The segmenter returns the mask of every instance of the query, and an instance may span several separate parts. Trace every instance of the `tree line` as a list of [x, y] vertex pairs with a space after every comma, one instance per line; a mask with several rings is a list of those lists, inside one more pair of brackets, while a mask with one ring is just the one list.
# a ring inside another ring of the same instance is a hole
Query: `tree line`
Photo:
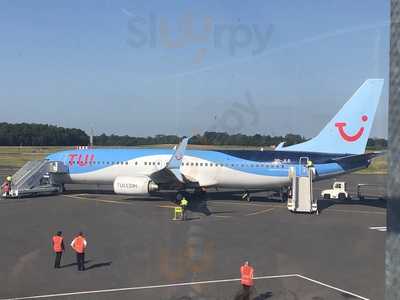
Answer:
[[0, 123], [0, 145], [3, 146], [66, 146], [88, 144], [88, 137], [84, 131], [79, 129], [58, 127], [56, 126], [44, 124], [38, 124], [20, 123], [16, 124], [4, 123]]
[[[257, 146], [259, 147], [276, 145], [285, 140], [285, 145], [289, 145], [299, 143], [305, 141], [305, 138], [299, 135], [292, 134], [288, 134], [285, 136], [274, 136], [257, 134], [253, 135], [235, 134], [231, 135], [224, 132], [206, 132], [201, 135], [196, 135], [191, 138], [189, 143], [196, 145], [220, 145], [243, 146]], [[177, 144], [183, 138], [175, 135], [158, 135], [151, 137], [137, 137], [112, 135], [108, 136], [102, 133], [102, 135], [94, 137], [94, 144], [100, 146], [136, 146], [143, 145], [166, 144]]]
[[[22, 123], [16, 124], [4, 123], [0, 123], [0, 146], [67, 146], [88, 145], [89, 141], [89, 137], [83, 130], [74, 128], [67, 128], [44, 124], [36, 124]], [[286, 146], [304, 142], [306, 138], [297, 134], [288, 134], [284, 136], [276, 136], [256, 134], [255, 135], [235, 134], [230, 134], [223, 132], [206, 132], [201, 135], [196, 135], [191, 138], [190, 144], [199, 145], [208, 145], [245, 146], [266, 147], [275, 146], [284, 141]], [[134, 137], [126, 135], [121, 136], [113, 134], [110, 135], [103, 134], [93, 137], [94, 146], [134, 146], [164, 144], [178, 144], [182, 137], [175, 135], [157, 135], [150, 137]], [[379, 150], [387, 148], [387, 140], [380, 138], [369, 138], [367, 146], [372, 150]]]

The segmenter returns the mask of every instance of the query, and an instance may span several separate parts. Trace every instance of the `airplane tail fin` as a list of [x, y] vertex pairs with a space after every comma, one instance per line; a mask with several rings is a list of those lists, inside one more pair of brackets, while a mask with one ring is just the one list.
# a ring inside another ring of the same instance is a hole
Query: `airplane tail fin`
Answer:
[[317, 136], [306, 142], [282, 148], [279, 150], [286, 151], [298, 151], [353, 154], [360, 154], [364, 153], [374, 118], [381, 94], [384, 81], [383, 79], [368, 79], [363, 84], [345, 104], [337, 114], [333, 118], [322, 130]]

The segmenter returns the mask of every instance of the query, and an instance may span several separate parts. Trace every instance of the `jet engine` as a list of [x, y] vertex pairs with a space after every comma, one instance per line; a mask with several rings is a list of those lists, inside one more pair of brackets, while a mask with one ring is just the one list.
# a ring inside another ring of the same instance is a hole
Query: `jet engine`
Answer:
[[117, 194], [134, 195], [143, 195], [158, 191], [159, 189], [158, 185], [151, 180], [150, 178], [146, 177], [128, 177], [120, 176], [115, 179], [113, 185], [114, 192]]

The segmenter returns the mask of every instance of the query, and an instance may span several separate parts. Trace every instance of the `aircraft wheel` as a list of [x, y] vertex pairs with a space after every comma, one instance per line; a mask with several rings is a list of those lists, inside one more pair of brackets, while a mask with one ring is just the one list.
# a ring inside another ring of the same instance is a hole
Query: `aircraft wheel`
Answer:
[[282, 193], [281, 202], [287, 202], [288, 200], [288, 194], [286, 193]]
[[247, 191], [243, 193], [241, 198], [243, 198], [241, 199], [249, 202], [251, 201], [250, 195]]

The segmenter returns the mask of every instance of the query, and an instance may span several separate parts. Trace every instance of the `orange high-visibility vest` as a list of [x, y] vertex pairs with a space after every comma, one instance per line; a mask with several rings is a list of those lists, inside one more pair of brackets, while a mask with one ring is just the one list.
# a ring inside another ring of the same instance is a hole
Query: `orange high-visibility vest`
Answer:
[[250, 286], [248, 287], [253, 286], [253, 276], [254, 270], [251, 266], [247, 265], [243, 265], [240, 269], [241, 273], [241, 284], [243, 285]]
[[58, 235], [52, 237], [54, 238], [52, 238], [53, 244], [53, 248], [54, 252], [61, 252], [63, 251], [62, 246], [63, 238], [60, 236], [56, 236]]
[[85, 249], [85, 238], [81, 236], [77, 236], [73, 241], [73, 242], [72, 246], [74, 250], [78, 253], [83, 253]]
[[8, 192], [10, 191], [10, 186], [8, 182], [4, 183], [3, 182], [2, 189], [3, 187], [3, 192], [7, 193]]

